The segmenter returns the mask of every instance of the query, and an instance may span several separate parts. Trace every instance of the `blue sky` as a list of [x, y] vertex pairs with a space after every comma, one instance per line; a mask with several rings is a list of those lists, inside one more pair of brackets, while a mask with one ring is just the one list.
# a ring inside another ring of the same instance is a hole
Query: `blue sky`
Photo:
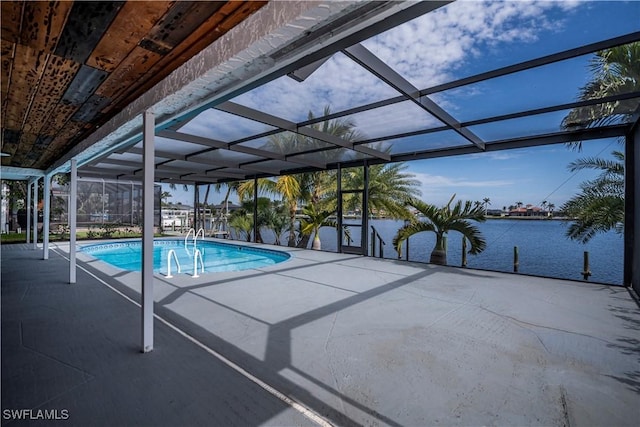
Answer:
[[[640, 30], [640, 2], [544, 1], [498, 2], [458, 1], [362, 43], [416, 86], [422, 88], [603, 39]], [[420, 180], [424, 200], [438, 204], [444, 204], [454, 192], [462, 199], [480, 200], [488, 196], [494, 209], [520, 201], [537, 205], [544, 200], [559, 206], [576, 193], [581, 182], [595, 175], [589, 172], [569, 173], [566, 166], [578, 157], [598, 156], [607, 157], [613, 149], [621, 150], [622, 146], [613, 140], [587, 141], [581, 153], [569, 150], [563, 145], [558, 145], [475, 155], [410, 162], [408, 170]], [[588, 57], [580, 57], [563, 64], [548, 66], [439, 94], [431, 96], [458, 120], [462, 121], [567, 102], [577, 99], [579, 88], [589, 80]], [[338, 53], [302, 84], [284, 77], [237, 97], [234, 102], [262, 109], [291, 120], [303, 120], [311, 107], [318, 115], [327, 104], [335, 111], [350, 107], [355, 103], [370, 102], [395, 95], [361, 69], [347, 63], [351, 60]], [[555, 117], [521, 120], [506, 124], [481, 126], [471, 129], [486, 141], [514, 136], [524, 130], [530, 133], [555, 132], [564, 113], [555, 113]], [[215, 111], [210, 111], [189, 123], [189, 131], [229, 140], [260, 131], [239, 120], [230, 127], [230, 119]], [[380, 120], [374, 111], [354, 118], [359, 129], [371, 136], [408, 127], [406, 117], [418, 117], [411, 113], [403, 114], [398, 121]], [[193, 203], [193, 193], [170, 189], [174, 202]], [[210, 202], [219, 202], [224, 195], [212, 194]], [[421, 116], [419, 120], [428, 125], [430, 118]]]

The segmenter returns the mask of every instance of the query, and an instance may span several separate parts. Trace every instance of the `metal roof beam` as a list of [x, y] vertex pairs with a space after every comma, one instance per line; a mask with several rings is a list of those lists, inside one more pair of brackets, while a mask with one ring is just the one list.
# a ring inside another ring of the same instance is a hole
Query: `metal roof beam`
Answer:
[[281, 174], [281, 170], [274, 171], [273, 169], [260, 166], [259, 162], [255, 162], [257, 163], [250, 163], [242, 164], [239, 168], [244, 169], [254, 172], [260, 172], [275, 176], [277, 176]]
[[[174, 160], [186, 160], [187, 155], [183, 155], [170, 152], [169, 151], [155, 150], [155, 156], [157, 157]], [[135, 147], [131, 147], [127, 152], [133, 154], [142, 155], [142, 148]]]
[[422, 96], [423, 95], [439, 92], [507, 75], [549, 64], [573, 58], [606, 49], [634, 42], [640, 40], [640, 31], [621, 36], [567, 50], [553, 54], [541, 57], [475, 75], [435, 86], [420, 91]]
[[[218, 149], [222, 149], [256, 155], [271, 160], [287, 160], [286, 155], [249, 147], [237, 145], [231, 145], [225, 142], [203, 137], [167, 130], [161, 130], [156, 135], [163, 137], [201, 145]], [[290, 161], [307, 166], [312, 166], [324, 169], [326, 165], [318, 162], [295, 160]], [[189, 154], [185, 158], [189, 158], [189, 161], [193, 161]], [[274, 116], [269, 116], [275, 120], [280, 120]], [[265, 112], [260, 114], [268, 115]], [[283, 124], [287, 121], [282, 120]]]
[[120, 166], [131, 167], [137, 168], [142, 166], [142, 162], [140, 162], [125, 160], [105, 158], [97, 160], [96, 160], [88, 165], [93, 165], [95, 166], [102, 163], [105, 164], [111, 164]]
[[41, 177], [45, 175], [45, 172], [42, 170], [30, 168], [25, 168], [9, 166], [4, 166], [4, 165], [0, 167], [0, 178], [4, 180], [27, 180], [34, 177]]
[[450, 127], [455, 131], [478, 147], [484, 150], [484, 141], [468, 129], [463, 127], [457, 120], [425, 95], [421, 97], [419, 89], [412, 84], [367, 49], [362, 44], [356, 44], [343, 50], [344, 54], [386, 83], [404, 95], [409, 99]]
[[184, 133], [173, 131], [165, 129], [157, 132], [156, 135], [160, 137], [182, 141], [196, 144], [209, 147], [227, 149], [228, 147], [228, 143], [221, 141], [217, 140]]
[[310, 127], [303, 126], [299, 126], [295, 123], [233, 102], [227, 101], [215, 107], [222, 111], [289, 131], [313, 138], [333, 145], [358, 151], [379, 158], [386, 160], [390, 160], [390, 154], [365, 147], [354, 147], [353, 142], [319, 131]]
[[255, 148], [238, 145], [234, 145], [229, 148], [231, 151], [242, 152], [242, 153], [255, 155], [267, 158], [267, 159], [289, 161], [293, 163], [300, 164], [306, 166], [311, 166], [316, 167], [320, 169], [325, 169], [326, 165], [325, 163], [307, 160], [308, 159], [302, 160], [293, 158], [290, 156], [269, 151]]

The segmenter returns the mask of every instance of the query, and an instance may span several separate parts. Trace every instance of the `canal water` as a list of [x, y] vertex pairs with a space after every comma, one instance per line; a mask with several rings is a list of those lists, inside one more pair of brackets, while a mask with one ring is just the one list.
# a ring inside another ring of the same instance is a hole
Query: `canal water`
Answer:
[[[487, 241], [487, 248], [480, 255], [468, 255], [468, 267], [473, 268], [509, 272], [513, 271], [513, 257], [514, 245], [519, 248], [519, 273], [549, 277], [582, 280], [583, 260], [584, 250], [589, 252], [591, 275], [589, 280], [595, 282], [621, 285], [623, 278], [623, 235], [612, 232], [596, 235], [587, 245], [570, 240], [565, 236], [569, 223], [558, 220], [530, 220], [490, 219], [485, 222], [476, 224]], [[424, 232], [410, 237], [409, 260], [427, 262], [435, 243], [435, 235], [431, 232]], [[392, 246], [393, 237], [404, 222], [392, 220], [374, 220], [369, 223], [376, 228], [386, 243], [384, 250], [384, 258], [397, 258], [397, 253]], [[458, 232], [449, 232], [448, 237], [448, 245], [447, 260], [449, 265], [460, 266], [462, 238]], [[335, 251], [337, 243], [335, 229], [323, 228], [321, 232], [322, 250]], [[403, 260], [405, 255], [403, 247]]]
[[[534, 220], [490, 219], [483, 223], [476, 223], [486, 240], [487, 248], [480, 255], [468, 255], [468, 268], [508, 272], [513, 272], [513, 257], [514, 247], [518, 246], [519, 256], [519, 272], [538, 276], [578, 280], [583, 280], [583, 252], [589, 251], [591, 276], [588, 281], [599, 283], [621, 285], [623, 280], [623, 236], [614, 232], [596, 235], [589, 243], [583, 244], [570, 240], [565, 236], [569, 223], [559, 220]], [[409, 261], [428, 262], [432, 250], [435, 244], [435, 236], [433, 232], [424, 232], [410, 237]], [[375, 227], [385, 242], [384, 249], [384, 258], [397, 258], [398, 254], [392, 246], [393, 237], [404, 222], [393, 220], [372, 220], [369, 224]], [[462, 235], [451, 231], [448, 235], [448, 248], [447, 257], [448, 265], [461, 266]], [[336, 229], [323, 227], [320, 233], [323, 251], [336, 251], [337, 244]], [[262, 235], [266, 243], [273, 243], [275, 239], [271, 231], [263, 230]], [[286, 245], [287, 235], [286, 231], [280, 239]], [[405, 249], [403, 247], [403, 259], [406, 259]]]

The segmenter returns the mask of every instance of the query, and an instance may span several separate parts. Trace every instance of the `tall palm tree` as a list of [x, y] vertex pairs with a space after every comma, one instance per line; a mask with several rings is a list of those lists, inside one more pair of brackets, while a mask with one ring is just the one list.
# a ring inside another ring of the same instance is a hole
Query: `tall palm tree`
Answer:
[[623, 232], [624, 222], [624, 154], [618, 151], [613, 151], [613, 160], [590, 157], [576, 160], [569, 165], [569, 170], [573, 172], [585, 169], [601, 170], [601, 174], [592, 180], [586, 181], [580, 185], [581, 193], [573, 197], [560, 208], [570, 217], [575, 218], [565, 234], [571, 239], [586, 243], [596, 234], [613, 230], [619, 233]]
[[426, 221], [414, 221], [400, 228], [393, 240], [393, 245], [398, 253], [401, 253], [402, 243], [412, 235], [425, 231], [430, 231], [436, 233], [436, 243], [430, 257], [430, 262], [435, 264], [446, 265], [447, 261], [446, 248], [444, 244], [444, 237], [450, 231], [459, 231], [470, 244], [469, 254], [479, 254], [486, 248], [486, 242], [478, 228], [469, 221], [484, 222], [485, 218], [482, 206], [469, 201], [463, 202], [459, 199], [452, 208], [455, 193], [447, 204], [440, 208], [415, 199], [409, 199], [407, 204], [412, 206], [425, 216]]
[[551, 203], [549, 203], [548, 206], [549, 212], [549, 216], [552, 217], [553, 217], [553, 212], [555, 208], [555, 204]]
[[[595, 179], [581, 184], [581, 193], [575, 196], [561, 207], [576, 219], [566, 232], [570, 238], [585, 243], [598, 233], [614, 229], [620, 232], [624, 224], [624, 155], [616, 150], [613, 154], [615, 161], [593, 158], [582, 159], [569, 165], [570, 170], [591, 169], [601, 170], [602, 174]], [[640, 91], [640, 41], [604, 50], [596, 53], [590, 64], [593, 77], [591, 81], [581, 88], [579, 96], [580, 100], [596, 99], [608, 96]], [[562, 122], [563, 127], [568, 128], [576, 126], [590, 127], [604, 125], [614, 122], [622, 117], [632, 117], [638, 105], [634, 100], [624, 100], [611, 103], [601, 104], [573, 109]], [[568, 144], [571, 148], [581, 150], [581, 141]]]
[[[590, 70], [593, 76], [592, 80], [580, 89], [579, 97], [581, 101], [601, 98], [603, 97], [640, 91], [640, 41], [627, 44], [597, 52], [590, 62]], [[564, 129], [590, 127], [606, 125], [614, 122], [622, 116], [631, 116], [635, 111], [638, 103], [633, 99], [573, 108], [563, 120], [562, 125]], [[581, 149], [581, 142], [573, 142], [568, 145], [575, 149]]]
[[[296, 214], [300, 205], [311, 203], [318, 203], [331, 187], [331, 177], [334, 173], [326, 171], [318, 171], [292, 175], [283, 175], [271, 183], [267, 183], [263, 180], [259, 180], [259, 186], [264, 185], [263, 189], [274, 195], [279, 195], [288, 208], [289, 229], [288, 246], [293, 247], [299, 243], [305, 246], [308, 241], [304, 236], [300, 236], [296, 228]], [[290, 153], [293, 146], [299, 152], [325, 147], [329, 144], [322, 141], [302, 135], [290, 132], [283, 132], [269, 137], [264, 149], [281, 153]], [[341, 119], [328, 120], [310, 125], [314, 129], [333, 136], [341, 138], [347, 141], [362, 138], [361, 134], [355, 129], [355, 123], [348, 119], [340, 118]], [[314, 154], [321, 158], [328, 155], [328, 151], [320, 151]], [[330, 107], [325, 105], [323, 116], [331, 115]], [[316, 117], [310, 110], [307, 119], [312, 120]], [[251, 182], [246, 186], [253, 186]]]
[[[405, 203], [406, 199], [418, 197], [422, 194], [419, 189], [420, 181], [416, 180], [413, 174], [404, 172], [408, 166], [404, 163], [375, 164], [368, 167], [369, 178], [368, 201], [369, 215], [376, 211], [384, 211], [388, 217], [396, 219], [408, 219], [412, 217]], [[364, 188], [364, 171], [362, 167], [348, 169], [344, 176], [343, 188]]]
[[490, 200], [490, 198], [486, 197], [483, 199], [483, 203], [485, 211], [485, 215], [487, 214], [488, 206], [491, 205]]

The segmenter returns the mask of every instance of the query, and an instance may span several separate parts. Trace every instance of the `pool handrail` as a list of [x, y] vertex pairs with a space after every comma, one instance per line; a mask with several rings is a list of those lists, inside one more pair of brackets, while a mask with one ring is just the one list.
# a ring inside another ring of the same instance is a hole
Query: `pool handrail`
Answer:
[[199, 276], [198, 274], [197, 263], [199, 257], [201, 268], [201, 273], [204, 273], [204, 266], [203, 261], [202, 254], [199, 249], [196, 248], [194, 252], [194, 268], [192, 277], [194, 278], [198, 278]]
[[172, 278], [171, 271], [171, 262], [172, 254], [177, 266], [177, 274], [181, 273], [181, 267], [176, 253], [174, 249], [172, 249], [168, 252], [167, 261], [167, 273], [166, 277], [168, 278]]
[[194, 239], [194, 247], [195, 247], [197, 240], [197, 239], [201, 232], [202, 232], [202, 238], [203, 240], [205, 236], [205, 232], [204, 228], [200, 228], [196, 234], [195, 232]]
[[194, 228], [190, 228], [184, 239], [185, 249], [187, 245], [187, 241], [191, 233], [193, 232], [194, 236], [194, 240], [195, 240], [195, 236], [196, 232]]

